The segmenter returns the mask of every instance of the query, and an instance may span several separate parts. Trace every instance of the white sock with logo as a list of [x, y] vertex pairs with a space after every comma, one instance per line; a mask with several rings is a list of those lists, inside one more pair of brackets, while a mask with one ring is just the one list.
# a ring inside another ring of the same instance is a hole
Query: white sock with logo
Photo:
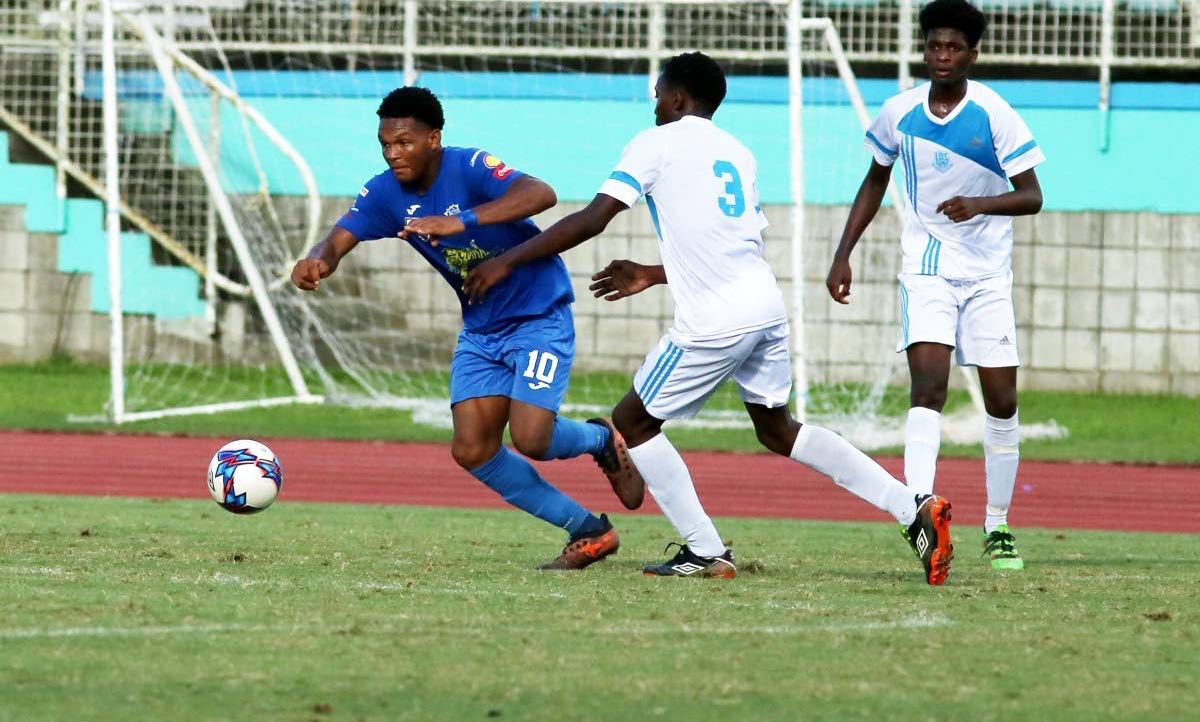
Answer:
[[880, 509], [889, 512], [902, 524], [908, 526], [914, 521], [916, 512], [913, 492], [893, 477], [876, 462], [839, 435], [827, 429], [809, 424], [802, 424], [789, 457], [830, 477], [839, 485]]
[[721, 556], [727, 549], [699, 500], [690, 474], [681, 456], [664, 434], [660, 433], [650, 440], [628, 450], [631, 458], [644, 479], [647, 488], [664, 514], [677, 531], [682, 536], [693, 553], [705, 557]]
[[937, 459], [940, 445], [940, 412], [924, 407], [913, 407], [908, 411], [904, 432], [904, 469], [905, 481], [910, 492], [915, 495], [933, 494]]
[[1019, 416], [1015, 413], [1010, 419], [1000, 419], [986, 415], [983, 441], [985, 461], [985, 477], [987, 492], [987, 503], [985, 513], [985, 532], [989, 533], [1007, 522], [1007, 513], [1013, 496], [1019, 460]]

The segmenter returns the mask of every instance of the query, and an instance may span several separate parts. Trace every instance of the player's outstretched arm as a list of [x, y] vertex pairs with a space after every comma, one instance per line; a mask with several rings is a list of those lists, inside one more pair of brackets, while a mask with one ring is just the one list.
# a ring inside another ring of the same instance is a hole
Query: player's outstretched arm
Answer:
[[664, 265], [645, 265], [626, 260], [613, 260], [603, 269], [590, 277], [594, 282], [589, 287], [596, 298], [604, 297], [608, 301], [615, 301], [638, 293], [654, 285], [667, 284]]
[[852, 272], [849, 258], [861, 236], [877, 213], [889, 183], [892, 168], [873, 160], [853, 202], [828, 274], [826, 284], [831, 297], [839, 303], [847, 304], [852, 280]]
[[359, 243], [358, 239], [343, 228], [335, 226], [322, 241], [315, 245], [306, 256], [295, 264], [291, 276], [293, 284], [302, 290], [312, 291], [318, 288], [320, 280], [327, 277], [335, 271], [342, 258]]
[[1036, 214], [1040, 211], [1043, 201], [1041, 189], [1034, 169], [1030, 168], [1010, 178], [1014, 190], [996, 196], [980, 197], [968, 197], [956, 196], [940, 203], [937, 207], [937, 211], [943, 213], [956, 223], [968, 220], [978, 215], [1001, 215], [1012, 216]]
[[484, 262], [470, 272], [464, 282], [462, 290], [470, 302], [482, 301], [489, 289], [505, 279], [516, 266], [564, 252], [601, 233], [619, 212], [626, 210], [627, 206], [617, 199], [599, 192], [587, 207], [566, 216], [537, 235], [510, 249], [501, 255]]
[[532, 176], [525, 175], [516, 179], [501, 196], [481, 204], [456, 216], [429, 216], [413, 219], [397, 234], [402, 238], [418, 236], [428, 239], [435, 247], [439, 238], [463, 233], [469, 225], [487, 225], [507, 223], [526, 219], [553, 207], [557, 202], [556, 193], [548, 184]]

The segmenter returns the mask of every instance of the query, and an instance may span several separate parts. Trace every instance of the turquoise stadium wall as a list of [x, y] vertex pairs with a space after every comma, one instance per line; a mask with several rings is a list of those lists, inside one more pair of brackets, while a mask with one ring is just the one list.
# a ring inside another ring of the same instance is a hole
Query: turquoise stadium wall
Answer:
[[[1192, 191], [1191, 170], [1200, 164], [1200, 85], [1163, 83], [1119, 83], [1114, 86], [1107, 149], [1100, 149], [1103, 120], [1096, 107], [1097, 87], [1094, 83], [1059, 81], [995, 81], [990, 83], [1020, 111], [1049, 157], [1039, 171], [1049, 211], [1152, 211], [1166, 213], [1200, 213], [1200, 195]], [[420, 80], [442, 96], [447, 116], [445, 143], [485, 147], [513, 165], [550, 181], [563, 200], [588, 200], [617, 159], [625, 141], [653, 122], [643, 76], [500, 73], [492, 74], [428, 73]], [[374, 140], [378, 99], [402, 80], [394, 73], [234, 72], [231, 80], [310, 162], [323, 196], [351, 196], [366, 179], [383, 169]], [[786, 87], [783, 78], [731, 78], [729, 98], [715, 117], [718, 123], [743, 139], [760, 160], [760, 193], [768, 204], [788, 201], [787, 155], [783, 147], [787, 126]], [[805, 164], [809, 202], [842, 204], [851, 202], [862, 172], [832, 175], [822, 170], [847, 164], [844, 149], [858, 145], [859, 126], [836, 80], [809, 79], [805, 97], [828, 99], [808, 110]], [[235, 111], [224, 109], [222, 155], [232, 191], [249, 192], [258, 187]], [[157, 77], [131, 74], [122, 83], [128, 119], [151, 126], [163, 122], [162, 101], [135, 102], [137, 98], [158, 95]], [[255, 143], [277, 192], [292, 194], [303, 192], [290, 163], [259, 136]], [[861, 87], [872, 114], [895, 89], [893, 80], [862, 80]], [[208, 104], [199, 85], [187, 86], [198, 122], [207, 124]], [[189, 148], [177, 138], [180, 161], [195, 162]], [[870, 160], [864, 149], [849, 161], [865, 170]]]

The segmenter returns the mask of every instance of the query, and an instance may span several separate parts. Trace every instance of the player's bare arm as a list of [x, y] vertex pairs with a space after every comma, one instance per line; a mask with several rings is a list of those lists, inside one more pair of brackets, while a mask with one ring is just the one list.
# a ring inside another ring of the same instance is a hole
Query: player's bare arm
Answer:
[[846, 222], [839, 245], [833, 258], [826, 282], [827, 288], [833, 299], [839, 303], [848, 304], [852, 279], [850, 256], [860, 237], [878, 212], [889, 183], [892, 168], [873, 160], [856, 195]]
[[463, 292], [471, 303], [483, 300], [488, 290], [506, 278], [516, 266], [564, 252], [603, 232], [614, 217], [627, 208], [622, 202], [610, 196], [601, 193], [596, 195], [588, 206], [563, 218], [537, 235], [512, 248], [496, 258], [489, 259], [472, 270], [468, 275], [463, 286]]
[[645, 265], [627, 260], [613, 260], [603, 269], [590, 277], [594, 282], [589, 287], [596, 298], [604, 297], [608, 301], [614, 301], [634, 295], [655, 285], [664, 285], [668, 283], [664, 266], [660, 265]]
[[969, 220], [979, 215], [1001, 215], [1014, 216], [1035, 214], [1040, 211], [1043, 201], [1042, 194], [1035, 170], [1031, 168], [1010, 178], [1014, 190], [996, 196], [980, 197], [968, 197], [956, 196], [940, 203], [936, 210], [957, 223]]
[[351, 233], [340, 227], [334, 227], [325, 238], [311, 249], [305, 258], [296, 263], [292, 272], [292, 283], [302, 290], [312, 291], [317, 289], [320, 281], [333, 273], [339, 265], [341, 259], [360, 242]]
[[[553, 207], [557, 201], [555, 191], [546, 183], [534, 177], [526, 175], [515, 180], [502, 196], [479, 205], [471, 209], [475, 216], [475, 225], [501, 224], [526, 219]], [[402, 239], [417, 236], [427, 239], [435, 247], [439, 238], [458, 234], [466, 231], [466, 225], [460, 216], [433, 215], [412, 220], [398, 234]]]

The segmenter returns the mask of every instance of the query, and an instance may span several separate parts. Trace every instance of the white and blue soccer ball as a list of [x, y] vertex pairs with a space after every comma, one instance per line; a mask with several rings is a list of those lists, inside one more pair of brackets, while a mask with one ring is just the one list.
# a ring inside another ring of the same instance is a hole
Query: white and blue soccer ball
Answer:
[[282, 484], [282, 469], [277, 457], [265, 444], [249, 439], [242, 439], [225, 444], [216, 453], [209, 464], [207, 482], [211, 497], [224, 509], [237, 514], [249, 514], [263, 511], [275, 501]]

